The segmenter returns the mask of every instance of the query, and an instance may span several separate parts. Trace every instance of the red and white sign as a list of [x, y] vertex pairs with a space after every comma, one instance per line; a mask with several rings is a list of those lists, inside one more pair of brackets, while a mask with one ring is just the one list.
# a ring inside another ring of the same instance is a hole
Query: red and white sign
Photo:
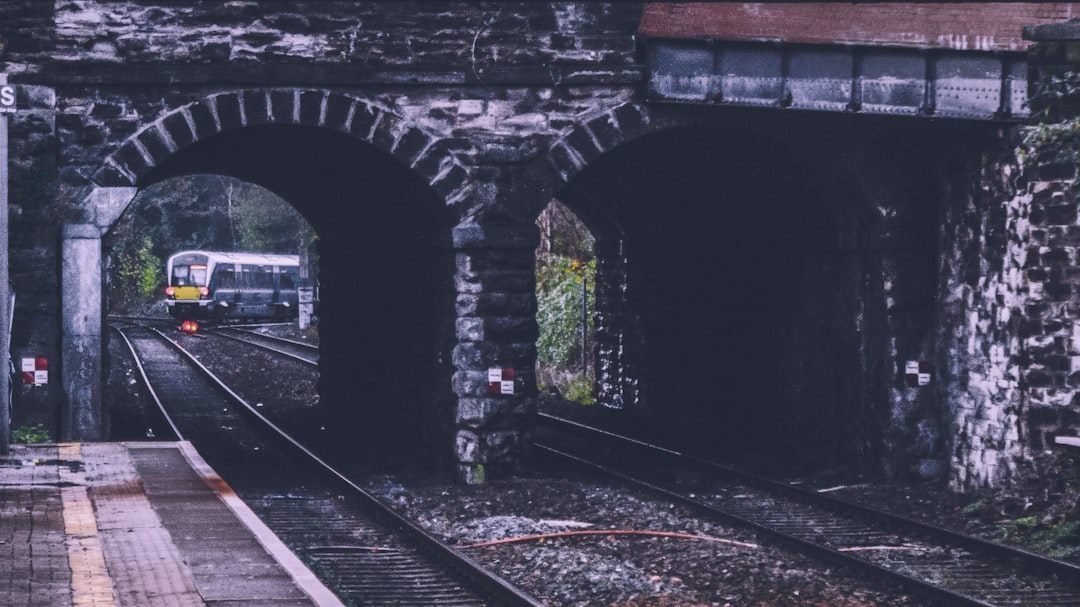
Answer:
[[25, 385], [44, 385], [48, 383], [48, 362], [46, 358], [42, 357], [34, 358], [21, 358], [21, 365], [22, 383]]
[[931, 375], [931, 366], [929, 362], [923, 361], [906, 361], [905, 370], [905, 382], [908, 387], [916, 387], [925, 386], [930, 383]]
[[488, 390], [490, 394], [499, 395], [514, 395], [514, 379], [515, 373], [513, 368], [488, 368]]

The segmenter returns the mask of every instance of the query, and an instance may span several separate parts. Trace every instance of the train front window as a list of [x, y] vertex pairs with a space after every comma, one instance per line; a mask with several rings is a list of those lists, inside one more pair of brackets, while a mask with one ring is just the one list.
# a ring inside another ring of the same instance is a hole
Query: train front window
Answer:
[[189, 266], [178, 265], [173, 267], [172, 278], [172, 286], [206, 286], [207, 273], [207, 269], [205, 265], [197, 264], [193, 264]]

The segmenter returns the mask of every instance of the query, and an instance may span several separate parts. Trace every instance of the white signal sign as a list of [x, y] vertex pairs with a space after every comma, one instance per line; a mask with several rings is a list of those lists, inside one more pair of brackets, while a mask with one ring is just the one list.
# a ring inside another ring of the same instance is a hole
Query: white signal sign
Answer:
[[930, 383], [932, 370], [931, 365], [926, 361], [906, 361], [905, 368], [905, 382], [908, 387], [919, 387], [928, 385]]
[[23, 384], [28, 385], [44, 385], [48, 383], [48, 362], [46, 358], [42, 357], [36, 357], [34, 358], [22, 358], [21, 363], [21, 372]]
[[5, 84], [0, 86], [0, 113], [5, 113], [14, 112], [16, 109], [16, 90], [14, 86]]
[[514, 395], [515, 391], [515, 372], [513, 368], [488, 368], [488, 384], [489, 394], [496, 395]]

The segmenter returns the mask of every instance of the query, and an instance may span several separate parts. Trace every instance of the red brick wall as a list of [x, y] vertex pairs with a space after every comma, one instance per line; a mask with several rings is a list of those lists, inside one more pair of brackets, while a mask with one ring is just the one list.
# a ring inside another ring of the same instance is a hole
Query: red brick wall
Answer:
[[645, 5], [639, 31], [642, 36], [676, 38], [705, 38], [729, 40], [772, 40], [799, 43], [837, 43], [965, 50], [1025, 50], [1030, 43], [1021, 38], [1023, 26], [1058, 22], [1080, 17], [1080, 3], [768, 3], [702, 3], [654, 3]]

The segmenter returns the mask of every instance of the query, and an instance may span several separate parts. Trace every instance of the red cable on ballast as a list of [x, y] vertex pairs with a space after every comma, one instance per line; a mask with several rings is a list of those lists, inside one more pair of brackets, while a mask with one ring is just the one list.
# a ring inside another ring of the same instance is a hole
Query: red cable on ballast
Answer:
[[759, 546], [755, 544], [707, 536], [689, 534], [685, 533], [654, 531], [630, 530], [577, 530], [515, 537], [476, 543], [462, 546], [462, 548], [471, 548], [486, 547], [495, 545], [566, 537], [608, 535], [629, 535], [701, 540], [716, 542], [751, 548], [758, 548]]

